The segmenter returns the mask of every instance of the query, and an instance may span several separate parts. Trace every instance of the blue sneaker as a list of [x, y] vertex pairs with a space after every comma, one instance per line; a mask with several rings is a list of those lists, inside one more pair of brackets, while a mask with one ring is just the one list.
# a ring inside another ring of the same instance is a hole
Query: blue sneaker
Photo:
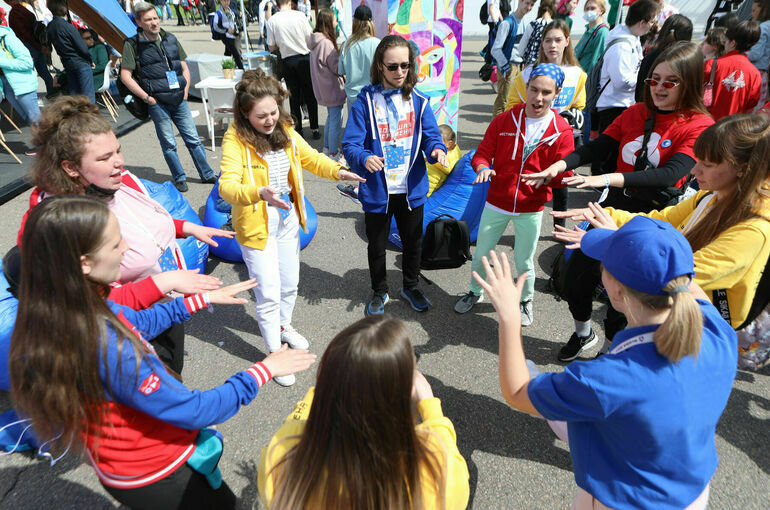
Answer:
[[410, 289], [403, 288], [400, 293], [401, 297], [407, 300], [413, 309], [419, 312], [424, 312], [431, 306], [430, 302], [417, 287]]
[[366, 315], [382, 315], [384, 312], [384, 306], [389, 302], [389, 298], [388, 293], [374, 292], [372, 297], [366, 309]]

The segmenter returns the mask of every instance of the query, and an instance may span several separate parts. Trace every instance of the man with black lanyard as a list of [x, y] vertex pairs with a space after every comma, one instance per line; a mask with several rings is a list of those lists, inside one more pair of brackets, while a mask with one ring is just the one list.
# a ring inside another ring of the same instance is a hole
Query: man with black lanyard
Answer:
[[147, 2], [141, 1], [134, 4], [134, 12], [138, 27], [137, 35], [124, 41], [120, 79], [135, 96], [148, 104], [149, 115], [153, 120], [163, 153], [178, 190], [184, 193], [188, 189], [185, 173], [177, 153], [172, 124], [176, 126], [188, 149], [203, 183], [216, 183], [216, 177], [206, 158], [205, 150], [198, 136], [187, 101], [190, 77], [189, 71], [185, 61], [186, 53], [174, 35], [160, 29], [160, 21], [153, 5]]

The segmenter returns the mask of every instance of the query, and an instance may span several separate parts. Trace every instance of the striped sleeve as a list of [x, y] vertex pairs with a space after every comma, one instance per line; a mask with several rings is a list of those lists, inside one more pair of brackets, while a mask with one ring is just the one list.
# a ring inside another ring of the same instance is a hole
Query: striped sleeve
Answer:
[[261, 387], [268, 382], [272, 377], [270, 372], [265, 365], [261, 362], [257, 362], [248, 369], [247, 368], [247, 372], [254, 377], [259, 387]]
[[209, 305], [207, 295], [202, 293], [190, 295], [184, 298], [184, 303], [187, 310], [191, 315], [208, 307]]

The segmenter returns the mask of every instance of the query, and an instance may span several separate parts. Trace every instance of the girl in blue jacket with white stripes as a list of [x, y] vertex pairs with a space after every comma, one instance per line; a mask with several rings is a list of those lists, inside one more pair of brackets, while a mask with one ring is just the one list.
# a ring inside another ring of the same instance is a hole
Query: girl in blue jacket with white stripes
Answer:
[[19, 414], [28, 417], [44, 450], [47, 444], [55, 455], [84, 450], [104, 488], [120, 502], [132, 508], [234, 508], [237, 498], [222, 480], [217, 465], [223, 448], [220, 434], [205, 427], [225, 421], [256, 397], [260, 387], [274, 377], [307, 369], [316, 357], [306, 351], [282, 349], [229, 378], [224, 384], [208, 391], [190, 390], [159, 359], [147, 341], [170, 326], [190, 318], [191, 314], [213, 304], [244, 304], [247, 300], [233, 296], [256, 285], [252, 280], [160, 304], [138, 312], [106, 300], [108, 285], [119, 278], [121, 260], [128, 247], [121, 235], [117, 219], [102, 202], [89, 197], [59, 196], [47, 199], [31, 211], [24, 232], [18, 310], [9, 359], [12, 398]]

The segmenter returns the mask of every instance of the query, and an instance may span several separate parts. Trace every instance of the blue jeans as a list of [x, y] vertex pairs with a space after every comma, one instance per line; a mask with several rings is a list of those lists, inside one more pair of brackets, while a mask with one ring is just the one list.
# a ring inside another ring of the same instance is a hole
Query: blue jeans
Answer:
[[199, 138], [187, 101], [183, 100], [179, 105], [174, 106], [158, 103], [149, 106], [149, 114], [154, 123], [164, 156], [175, 182], [186, 181], [186, 175], [178, 156], [176, 148], [176, 142], [171, 122], [175, 124], [192, 158], [196, 168], [202, 180], [216, 178], [214, 173], [207, 161], [204, 147]]
[[65, 69], [67, 77], [67, 84], [70, 91], [71, 95], [79, 95], [81, 94], [87, 96], [92, 103], [95, 103], [95, 93], [92, 69], [89, 64], [83, 64], [83, 65], [73, 69]]
[[23, 43], [30, 53], [34, 63], [34, 66], [39, 76], [43, 79], [46, 89], [46, 93], [50, 94], [54, 91], [54, 87], [52, 75], [48, 70], [46, 59], [44, 54], [28, 43]]
[[0, 79], [2, 82], [2, 86], [5, 97], [16, 111], [24, 120], [29, 126], [37, 122], [40, 116], [37, 93], [36, 91], [31, 92], [17, 96], [13, 90], [5, 75], [0, 72]]
[[328, 148], [331, 154], [337, 154], [340, 150], [340, 135], [342, 126], [343, 108], [344, 105], [337, 106], [327, 106], [327, 117], [324, 132], [324, 147]]

